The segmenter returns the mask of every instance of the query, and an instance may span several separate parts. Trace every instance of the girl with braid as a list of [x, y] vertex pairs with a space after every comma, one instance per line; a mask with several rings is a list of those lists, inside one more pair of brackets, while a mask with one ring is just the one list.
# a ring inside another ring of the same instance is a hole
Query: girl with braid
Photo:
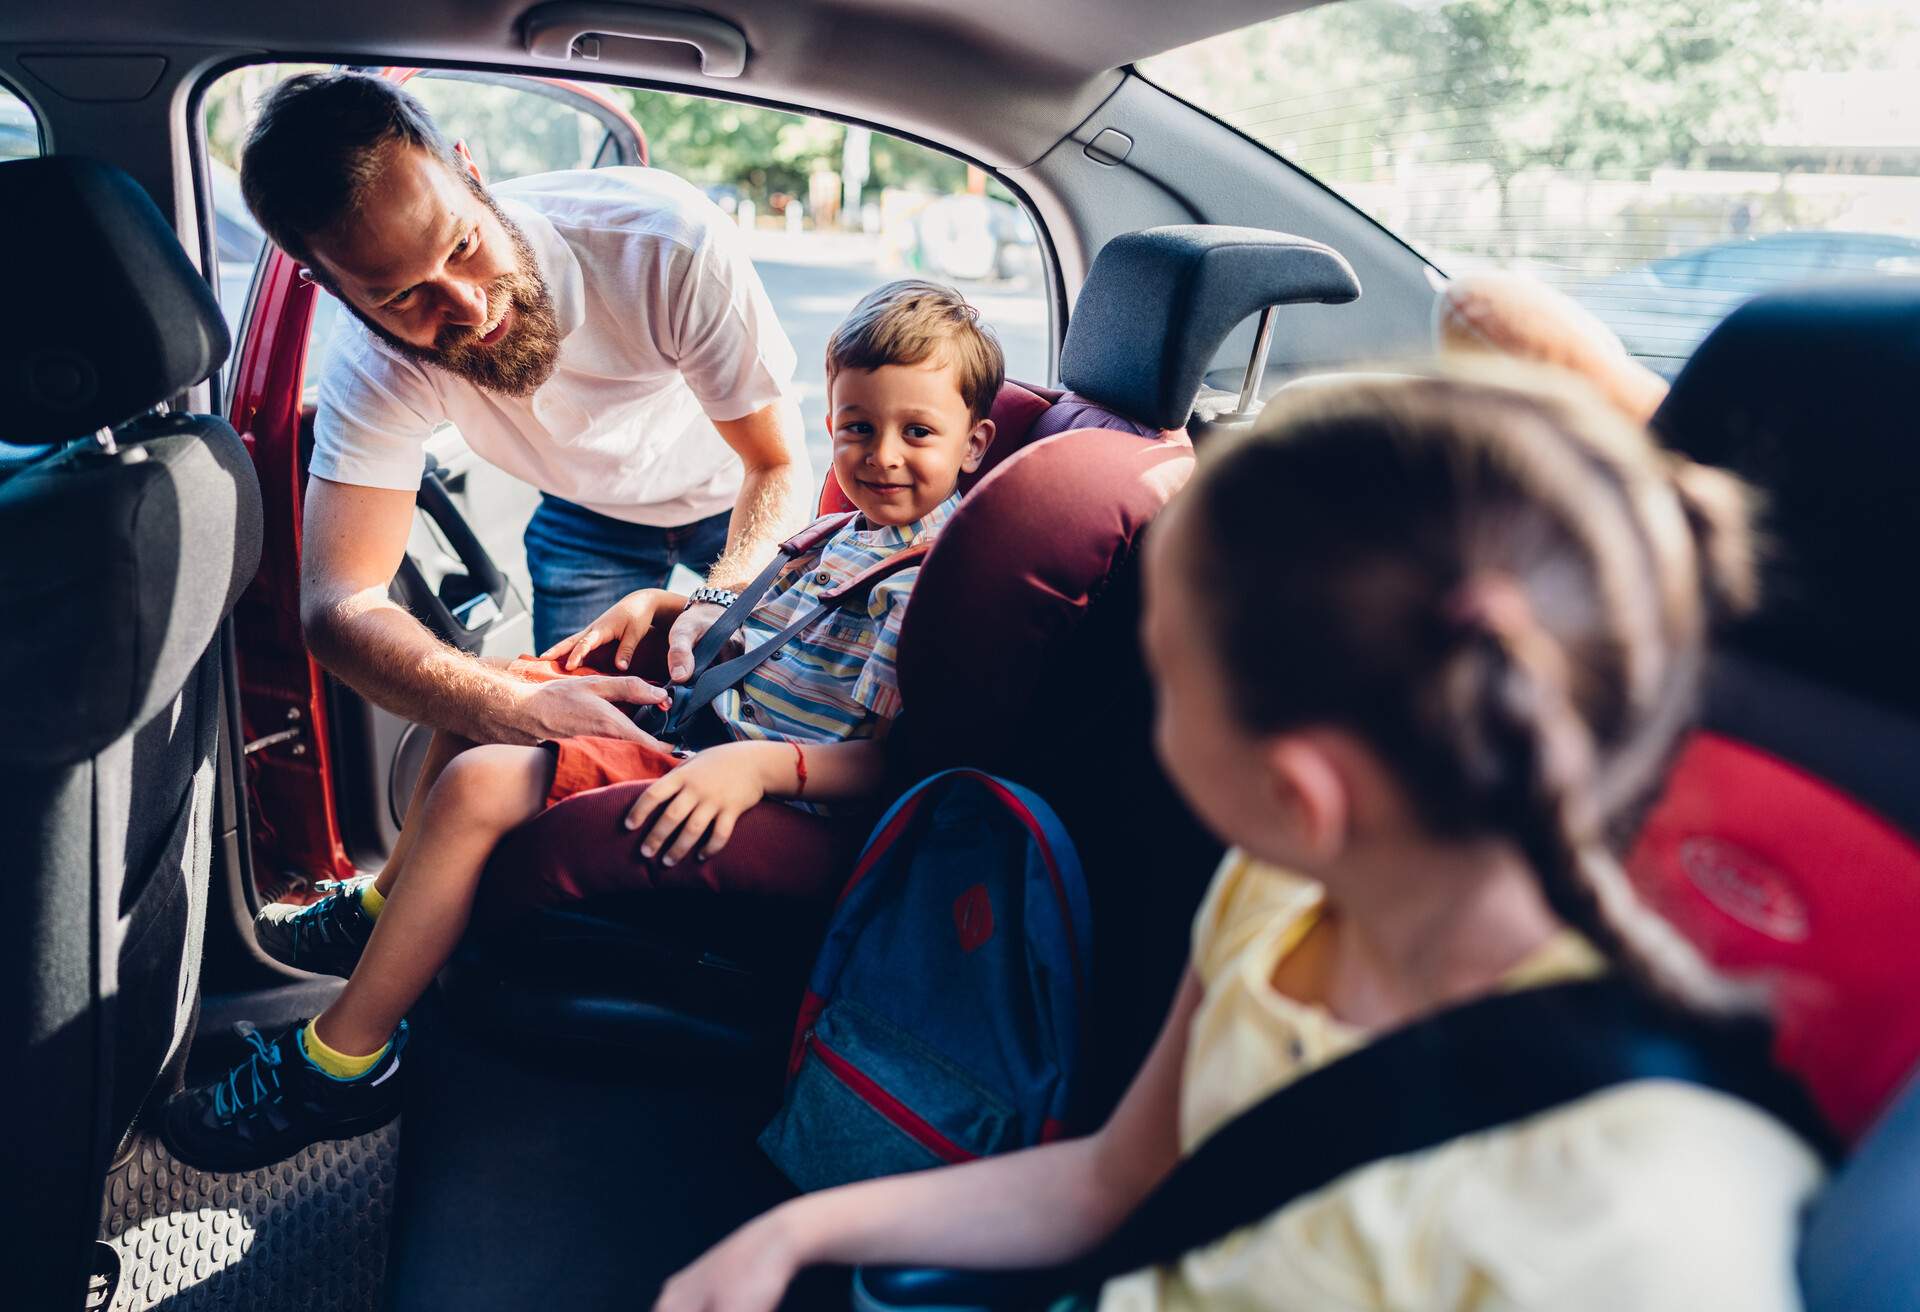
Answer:
[[[1508, 363], [1283, 392], [1251, 434], [1204, 452], [1195, 480], [1157, 525], [1148, 550], [1144, 638], [1159, 692], [1157, 747], [1177, 788], [1211, 829], [1232, 845], [1193, 925], [1191, 964], [1156, 1046], [1114, 1116], [1093, 1135], [965, 1165], [857, 1184], [796, 1199], [750, 1223], [667, 1284], [661, 1312], [762, 1312], [812, 1262], [1015, 1268], [1065, 1263], [1094, 1249], [1171, 1169], [1222, 1124], [1291, 1082], [1405, 1024], [1488, 996], [1616, 972], [1678, 1006], [1725, 1014], [1750, 1004], [1633, 896], [1609, 837], [1652, 791], [1693, 709], [1711, 620], [1754, 600], [1745, 492], [1731, 477], [1659, 451], [1642, 428], [1575, 380]], [[1510, 1124], [1358, 1168], [1180, 1261], [1107, 1281], [1101, 1308], [1415, 1309], [1782, 1310], [1798, 1306], [1792, 1263], [1797, 1213], [1821, 1181], [1819, 1158], [1783, 1124], [1749, 1103], [1693, 1084], [1639, 1079]]]

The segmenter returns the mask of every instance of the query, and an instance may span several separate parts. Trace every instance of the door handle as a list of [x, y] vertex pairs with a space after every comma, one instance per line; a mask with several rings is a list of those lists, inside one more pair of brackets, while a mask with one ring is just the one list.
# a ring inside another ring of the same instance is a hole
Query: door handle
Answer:
[[698, 53], [703, 75], [716, 78], [735, 78], [744, 72], [749, 48], [743, 31], [714, 15], [694, 11], [636, 5], [560, 0], [531, 9], [523, 20], [525, 48], [533, 57], [563, 63], [577, 56], [584, 60], [599, 60], [602, 37], [689, 45]]

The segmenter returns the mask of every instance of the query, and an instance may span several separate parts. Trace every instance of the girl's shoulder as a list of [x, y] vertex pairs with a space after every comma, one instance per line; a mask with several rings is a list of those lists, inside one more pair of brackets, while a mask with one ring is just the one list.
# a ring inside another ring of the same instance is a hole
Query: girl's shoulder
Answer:
[[1783, 1125], [1735, 1098], [1689, 1085], [1649, 1080], [1615, 1088], [1521, 1122], [1359, 1168], [1258, 1223], [1182, 1260], [1170, 1275], [1194, 1304], [1287, 1288], [1293, 1301], [1252, 1298], [1258, 1306], [1556, 1309], [1560, 1312], [1692, 1312], [1699, 1308], [1739, 1307], [1745, 1312], [1792, 1312], [1799, 1307], [1794, 1265], [1799, 1215], [1823, 1179], [1819, 1158]]
[[1486, 1253], [1491, 1275], [1515, 1290], [1517, 1306], [1670, 1309], [1716, 1306], [1784, 1310], [1799, 1306], [1793, 1268], [1800, 1214], [1825, 1177], [1819, 1156], [1772, 1116], [1731, 1095], [1676, 1081], [1650, 1080], [1621, 1085], [1518, 1123], [1450, 1144], [1405, 1162], [1406, 1179], [1384, 1173], [1377, 1186], [1400, 1197], [1432, 1196], [1462, 1262]]
[[1214, 874], [1193, 925], [1191, 952], [1192, 965], [1202, 984], [1210, 987], [1228, 966], [1252, 944], [1270, 933], [1285, 933], [1296, 927], [1303, 932], [1317, 913], [1322, 897], [1320, 885], [1309, 879], [1261, 862], [1236, 848], [1228, 852]]

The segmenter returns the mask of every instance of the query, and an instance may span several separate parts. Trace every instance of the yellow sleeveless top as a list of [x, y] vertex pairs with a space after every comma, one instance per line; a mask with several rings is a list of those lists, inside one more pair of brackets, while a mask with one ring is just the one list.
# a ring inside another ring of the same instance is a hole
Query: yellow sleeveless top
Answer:
[[[1781, 1312], [1800, 1306], [1792, 1270], [1798, 1212], [1822, 1180], [1817, 1156], [1776, 1121], [1732, 1097], [1678, 1082], [1644, 1081], [1615, 1087], [1536, 1117], [1411, 1155], [1368, 1164], [1170, 1267], [1144, 1270], [1107, 1283], [1101, 1312], [1157, 1312], [1161, 1309], [1553, 1309]], [[1275, 970], [1319, 920], [1320, 887], [1235, 853], [1222, 863], [1194, 925], [1192, 963], [1206, 994], [1192, 1021], [1182, 1084], [1179, 1137], [1186, 1153], [1227, 1120], [1300, 1076], [1366, 1043], [1368, 1034], [1274, 989]], [[1503, 978], [1515, 990], [1592, 975], [1605, 965], [1587, 942], [1569, 931], [1546, 944]]]

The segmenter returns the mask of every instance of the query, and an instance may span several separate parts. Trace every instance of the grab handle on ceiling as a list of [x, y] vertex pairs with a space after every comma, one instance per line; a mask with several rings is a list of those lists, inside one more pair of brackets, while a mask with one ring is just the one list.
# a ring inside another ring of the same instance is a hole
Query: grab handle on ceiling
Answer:
[[600, 59], [602, 37], [686, 44], [698, 52], [703, 75], [718, 78], [736, 78], [744, 72], [749, 48], [742, 30], [713, 15], [694, 11], [614, 3], [582, 3], [564, 0], [535, 7], [524, 18], [525, 48], [533, 57], [563, 63], [575, 58], [591, 61]]

